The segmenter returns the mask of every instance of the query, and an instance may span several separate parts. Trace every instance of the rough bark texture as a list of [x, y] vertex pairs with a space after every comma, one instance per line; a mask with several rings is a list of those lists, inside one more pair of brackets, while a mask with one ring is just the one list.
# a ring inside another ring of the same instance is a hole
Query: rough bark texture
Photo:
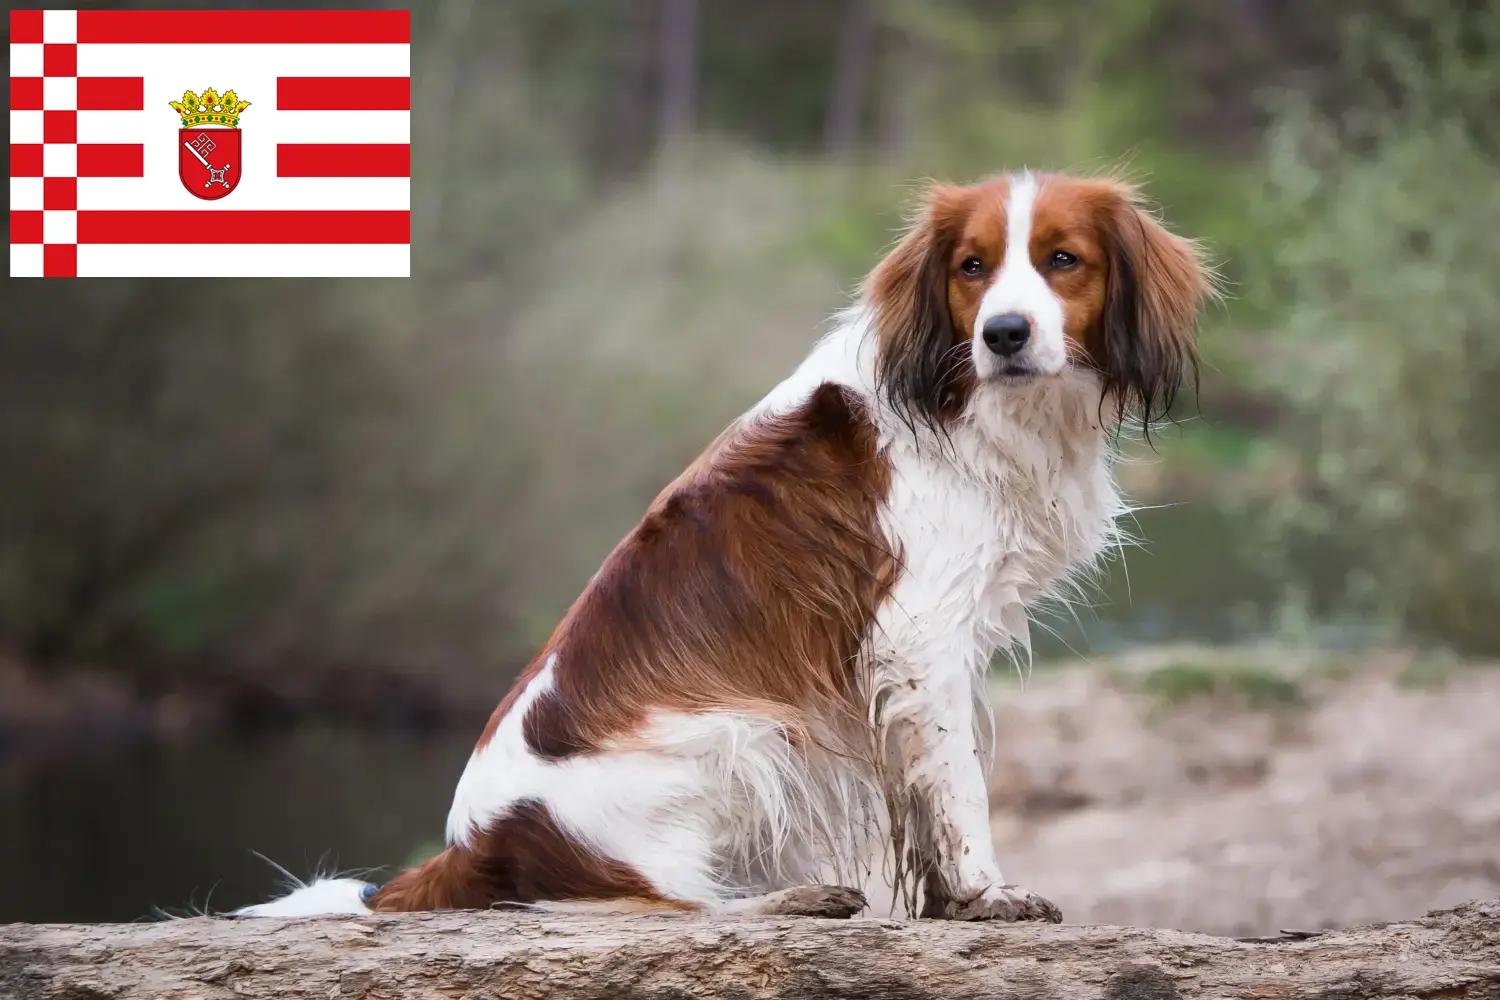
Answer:
[[877, 1000], [1079, 998], [1154, 1000], [1197, 997], [1270, 998], [1500, 998], [1500, 899], [1431, 913], [1424, 918], [1302, 938], [1245, 941], [1163, 930], [1115, 927], [973, 924], [928, 921], [776, 919], [714, 921], [677, 917], [565, 917], [493, 912], [286, 920], [199, 919], [131, 925], [0, 926], [0, 997], [34, 1000], [107, 1000], [223, 998], [570, 998], [574, 1000], [682, 1000], [698, 997]]

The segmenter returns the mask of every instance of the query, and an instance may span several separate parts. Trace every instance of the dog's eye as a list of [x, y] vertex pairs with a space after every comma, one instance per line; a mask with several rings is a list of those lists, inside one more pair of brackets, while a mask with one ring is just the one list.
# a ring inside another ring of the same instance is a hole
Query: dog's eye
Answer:
[[1048, 265], [1050, 270], [1066, 270], [1076, 266], [1078, 262], [1078, 258], [1074, 255], [1068, 252], [1059, 250], [1054, 252], [1049, 259]]
[[977, 276], [983, 273], [984, 269], [984, 263], [978, 258], [972, 256], [964, 259], [960, 264], [959, 268], [962, 273], [968, 276]]

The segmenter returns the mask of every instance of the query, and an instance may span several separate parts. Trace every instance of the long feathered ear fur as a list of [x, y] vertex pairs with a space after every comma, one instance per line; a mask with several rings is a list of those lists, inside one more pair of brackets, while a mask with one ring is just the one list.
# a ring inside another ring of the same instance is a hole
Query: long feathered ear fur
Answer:
[[1104, 376], [1105, 404], [1113, 407], [1117, 427], [1133, 413], [1147, 435], [1153, 423], [1167, 416], [1186, 376], [1197, 380], [1196, 328], [1198, 311], [1205, 300], [1218, 295], [1214, 277], [1197, 244], [1168, 232], [1144, 206], [1133, 189], [1121, 184], [1116, 205], [1103, 227], [1109, 260], [1109, 275], [1098, 330], [1089, 351]]
[[864, 292], [874, 311], [874, 322], [879, 346], [876, 370], [877, 385], [895, 412], [914, 428], [921, 423], [940, 431], [947, 419], [961, 408], [966, 380], [972, 376], [963, 363], [968, 344], [955, 333], [948, 302], [948, 273], [952, 251], [968, 209], [968, 192], [960, 187], [934, 186], [929, 193], [923, 210], [897, 245], [870, 275]]

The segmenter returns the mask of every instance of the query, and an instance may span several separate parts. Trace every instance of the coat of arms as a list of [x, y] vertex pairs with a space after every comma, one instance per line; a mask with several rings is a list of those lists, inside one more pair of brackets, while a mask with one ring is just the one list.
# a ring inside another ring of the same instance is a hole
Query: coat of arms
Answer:
[[181, 102], [169, 102], [182, 118], [179, 132], [179, 176], [184, 187], [198, 198], [211, 201], [223, 198], [236, 188], [242, 175], [242, 152], [239, 114], [251, 104], [240, 99], [234, 90], [228, 90], [221, 95], [211, 87], [199, 95], [190, 90], [185, 92]]

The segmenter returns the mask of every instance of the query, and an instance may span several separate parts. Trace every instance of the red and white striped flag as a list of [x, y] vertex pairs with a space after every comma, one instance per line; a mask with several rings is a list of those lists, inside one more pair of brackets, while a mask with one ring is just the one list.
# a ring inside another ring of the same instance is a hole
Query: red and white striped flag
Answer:
[[10, 275], [14, 276], [407, 276], [410, 272], [410, 19], [408, 11], [84, 10], [11, 11]]

